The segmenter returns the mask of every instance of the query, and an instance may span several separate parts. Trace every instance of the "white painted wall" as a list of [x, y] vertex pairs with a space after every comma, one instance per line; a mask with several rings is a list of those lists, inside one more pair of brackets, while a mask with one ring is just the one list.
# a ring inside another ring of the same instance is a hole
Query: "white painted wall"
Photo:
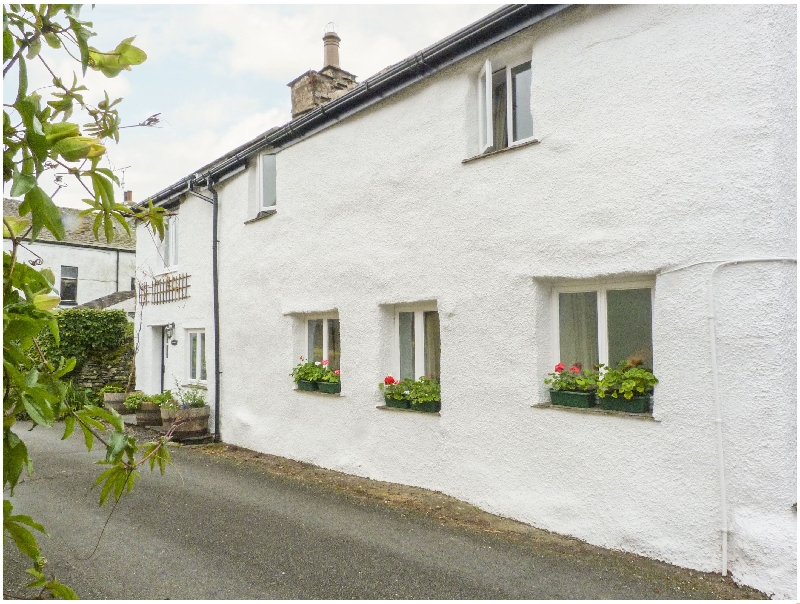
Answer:
[[[165, 345], [168, 355], [165, 359], [164, 389], [175, 389], [176, 381], [182, 388], [189, 384], [189, 353], [188, 330], [206, 330], [206, 359], [208, 376], [206, 398], [213, 410], [214, 399], [213, 388], [213, 330], [211, 254], [211, 205], [207, 202], [190, 196], [180, 206], [169, 210], [178, 214], [178, 265], [172, 268], [172, 274], [189, 273], [189, 298], [163, 304], [136, 305], [135, 330], [139, 332], [139, 342], [136, 357], [137, 388], [149, 394], [161, 392], [160, 364], [161, 360], [161, 325], [175, 323], [173, 338], [178, 343]], [[161, 240], [140, 223], [137, 229], [137, 279], [141, 282], [152, 282], [153, 278], [166, 274], [157, 244]], [[209, 429], [214, 431], [214, 415], [212, 411]]]
[[[82, 304], [116, 292], [129, 290], [131, 286], [131, 279], [135, 274], [135, 255], [133, 251], [99, 249], [90, 247], [81, 247], [37, 241], [33, 243], [26, 243], [24, 248], [20, 248], [18, 254], [19, 261], [25, 262], [36, 259], [37, 254], [44, 262], [36, 268], [49, 268], [54, 273], [56, 290], [60, 288], [61, 265], [78, 267], [77, 304]], [[3, 239], [3, 251], [10, 251], [12, 247], [10, 240]], [[132, 302], [123, 309], [133, 311]], [[117, 277], [117, 255], [119, 259], [119, 273]]]
[[[438, 490], [499, 514], [577, 538], [706, 571], [720, 570], [720, 503], [708, 329], [709, 264], [661, 275], [661, 271], [686, 264], [751, 256], [796, 255], [796, 8], [791, 6], [657, 6], [575, 7], [278, 154], [277, 214], [245, 225], [254, 214], [255, 175], [252, 169], [220, 185], [221, 432], [226, 442], [363, 476]], [[729, 567], [734, 578], [781, 598], [796, 598], [796, 266], [783, 263], [726, 266], [715, 276], [717, 335], [730, 526]], [[542, 379], [553, 365], [551, 290], [566, 283], [628, 277], [654, 278], [654, 370], [659, 379], [653, 421], [531, 408], [548, 399]], [[381, 411], [378, 383], [391, 370], [393, 305], [435, 300], [441, 319], [442, 416]], [[532, 55], [534, 129], [541, 143], [462, 165], [477, 150], [476, 79], [484, 60], [522, 51]], [[289, 374], [304, 350], [303, 313], [335, 311], [341, 320], [341, 397], [295, 392]], [[210, 254], [210, 205], [192, 198], [181, 209], [182, 230], [191, 215], [198, 253], [192, 257], [192, 297], [185, 305], [145, 308], [146, 321], [210, 322], [210, 278], [200, 278]], [[148, 238], [139, 233], [140, 267]], [[145, 365], [136, 365], [139, 380], [148, 380]]]

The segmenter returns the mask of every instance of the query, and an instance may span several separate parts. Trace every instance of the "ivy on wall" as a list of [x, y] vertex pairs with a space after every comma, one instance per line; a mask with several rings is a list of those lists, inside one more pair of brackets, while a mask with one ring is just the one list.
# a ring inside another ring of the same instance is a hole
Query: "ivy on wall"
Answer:
[[109, 362], [122, 357], [127, 349], [133, 347], [133, 325], [128, 321], [126, 313], [121, 310], [109, 310], [76, 308], [60, 311], [57, 316], [60, 337], [60, 341], [57, 346], [50, 329], [43, 331], [38, 338], [39, 344], [48, 359], [55, 360], [59, 357], [76, 357], [76, 365], [72, 373], [77, 375], [89, 359]]

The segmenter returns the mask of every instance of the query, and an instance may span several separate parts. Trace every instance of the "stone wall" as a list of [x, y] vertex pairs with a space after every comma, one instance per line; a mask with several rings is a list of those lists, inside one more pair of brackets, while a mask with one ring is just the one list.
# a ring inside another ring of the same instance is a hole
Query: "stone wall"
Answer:
[[[93, 358], [89, 359], [80, 370], [72, 375], [73, 380], [82, 388], [91, 388], [94, 392], [108, 384], [112, 384], [124, 386], [127, 384], [129, 375], [133, 367], [134, 352], [132, 342], [120, 351], [97, 359]], [[135, 383], [135, 372], [131, 380], [131, 388]]]

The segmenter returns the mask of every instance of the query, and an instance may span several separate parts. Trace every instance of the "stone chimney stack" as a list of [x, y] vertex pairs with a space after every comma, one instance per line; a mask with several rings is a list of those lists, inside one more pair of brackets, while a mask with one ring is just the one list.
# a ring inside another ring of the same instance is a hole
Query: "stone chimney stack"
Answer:
[[311, 69], [288, 84], [291, 89], [292, 109], [292, 120], [346, 93], [357, 85], [356, 76], [340, 68], [339, 47], [341, 39], [334, 29], [334, 24], [330, 23], [326, 26], [323, 38], [324, 46], [324, 53], [323, 68], [318, 72]]
[[125, 191], [124, 194], [124, 201], [130, 203], [134, 202], [133, 201], [133, 195], [132, 191]]

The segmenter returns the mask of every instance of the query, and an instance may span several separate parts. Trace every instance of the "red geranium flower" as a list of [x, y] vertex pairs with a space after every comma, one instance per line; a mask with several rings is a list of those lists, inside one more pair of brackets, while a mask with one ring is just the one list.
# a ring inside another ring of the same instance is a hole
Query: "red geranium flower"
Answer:
[[340, 370], [338, 369], [336, 370], [334, 370], [334, 374], [338, 376], [339, 374], [340, 376]]
[[396, 383], [395, 379], [391, 376], [387, 376], [384, 380], [384, 384], [387, 385], [392, 385]]
[[565, 370], [565, 365], [562, 363], [560, 363], [556, 365], [554, 369], [556, 373], [560, 373]]
[[322, 366], [327, 366], [329, 364], [329, 360], [321, 360]]
[[569, 370], [570, 372], [576, 374], [580, 373], [580, 368], [576, 365], [574, 365], [569, 368]]

